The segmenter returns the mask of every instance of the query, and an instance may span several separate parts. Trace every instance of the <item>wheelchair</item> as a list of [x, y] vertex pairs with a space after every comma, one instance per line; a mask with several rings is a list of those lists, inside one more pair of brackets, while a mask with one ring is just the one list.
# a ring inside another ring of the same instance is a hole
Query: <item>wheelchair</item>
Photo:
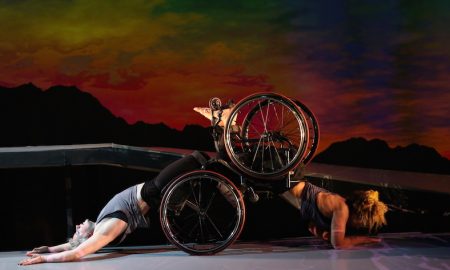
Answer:
[[[162, 230], [169, 241], [182, 250], [192, 255], [212, 255], [225, 249], [238, 238], [244, 227], [246, 216], [246, 201], [257, 202], [260, 193], [270, 189], [275, 184], [283, 183], [287, 188], [295, 181], [292, 177], [296, 169], [303, 167], [311, 160], [318, 146], [319, 140], [319, 126], [313, 113], [302, 102], [274, 93], [259, 93], [248, 96], [234, 105], [231, 101], [224, 105], [219, 98], [212, 98], [209, 103], [211, 111], [211, 129], [218, 157], [206, 161], [200, 169], [182, 175], [173, 180], [165, 187], [160, 207], [160, 219]], [[225, 123], [221, 126], [222, 117]]]

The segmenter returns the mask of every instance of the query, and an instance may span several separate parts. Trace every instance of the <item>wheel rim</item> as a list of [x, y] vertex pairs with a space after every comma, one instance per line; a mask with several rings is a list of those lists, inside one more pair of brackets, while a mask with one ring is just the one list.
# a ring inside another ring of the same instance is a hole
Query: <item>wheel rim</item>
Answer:
[[171, 242], [185, 251], [191, 254], [199, 255], [216, 253], [224, 249], [234, 241], [239, 235], [242, 230], [245, 219], [245, 208], [242, 196], [235, 186], [228, 180], [221, 175], [211, 172], [206, 173], [202, 172], [193, 172], [179, 178], [172, 183], [168, 188], [163, 198], [161, 206], [161, 219], [163, 231]]
[[[290, 170], [297, 166], [304, 156], [308, 141], [308, 129], [306, 125], [307, 122], [301, 110], [290, 100], [282, 96], [274, 94], [258, 94], [247, 98], [237, 104], [231, 113], [225, 128], [225, 147], [232, 162], [245, 173], [251, 176], [260, 178], [269, 177], [275, 177], [286, 174]], [[235, 128], [231, 125], [235, 123], [242, 128], [237, 133]]]

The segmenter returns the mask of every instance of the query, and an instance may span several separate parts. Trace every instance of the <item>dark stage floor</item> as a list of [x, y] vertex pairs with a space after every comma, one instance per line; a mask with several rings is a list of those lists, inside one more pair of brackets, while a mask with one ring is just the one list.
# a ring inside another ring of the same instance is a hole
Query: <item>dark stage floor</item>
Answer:
[[248, 270], [265, 269], [348, 269], [362, 270], [378, 269], [382, 270], [413, 269], [450, 269], [450, 234], [397, 233], [381, 234], [383, 240], [380, 244], [358, 248], [353, 250], [335, 250], [318, 239], [307, 237], [284, 239], [265, 242], [237, 242], [221, 253], [211, 256], [191, 256], [171, 246], [149, 246], [129, 247], [118, 249], [105, 249], [78, 262], [33, 265], [29, 266], [18, 266], [17, 263], [25, 257], [25, 251], [6, 252], [0, 253], [0, 270], [25, 269], [56, 269], [81, 270], [100, 269], [104, 270], [121, 269], [145, 270], [156, 269], [160, 270], [171, 269], [194, 269], [198, 270], [223, 269], [244, 269]]

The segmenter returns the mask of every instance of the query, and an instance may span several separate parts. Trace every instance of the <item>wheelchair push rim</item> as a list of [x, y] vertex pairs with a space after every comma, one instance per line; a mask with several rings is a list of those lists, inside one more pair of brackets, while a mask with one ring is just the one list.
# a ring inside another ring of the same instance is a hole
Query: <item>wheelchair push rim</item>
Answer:
[[235, 241], [239, 236], [243, 228], [245, 221], [245, 206], [242, 194], [230, 180], [220, 174], [210, 171], [200, 170], [185, 174], [172, 181], [168, 186], [161, 201], [160, 212], [160, 216], [161, 226], [165, 235], [170, 242], [184, 251], [193, 255], [211, 255], [222, 251]]

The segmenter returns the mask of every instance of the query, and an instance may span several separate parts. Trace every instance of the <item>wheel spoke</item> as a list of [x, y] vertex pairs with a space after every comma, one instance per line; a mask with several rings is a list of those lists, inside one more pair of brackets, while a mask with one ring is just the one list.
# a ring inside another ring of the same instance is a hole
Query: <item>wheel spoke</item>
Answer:
[[296, 123], [297, 121], [297, 119], [296, 118], [289, 115], [285, 118], [283, 118], [287, 120], [285, 121], [283, 121], [283, 123], [281, 127], [280, 128], [280, 129], [284, 129], [284, 128], [289, 126], [293, 123]]
[[263, 138], [263, 140], [261, 150], [261, 172], [264, 172], [264, 160], [265, 144], [265, 138]]
[[255, 126], [255, 124], [250, 124], [249, 127], [253, 128], [255, 132], [258, 136], [262, 136], [262, 133], [258, 131], [258, 130]]
[[186, 205], [196, 212], [198, 213], [200, 212], [200, 208], [199, 208], [198, 204], [195, 204], [188, 200], [186, 201]]
[[280, 119], [277, 112], [275, 104], [273, 104], [273, 107], [272, 105], [274, 112], [274, 113], [277, 119], [278, 123], [280, 123]]
[[210, 215], [205, 214], [207, 215], [205, 215], [207, 219], [210, 223], [214, 229], [220, 237], [222, 239], [224, 238], [222, 234], [219, 229], [218, 229], [216, 225], [209, 216]]
[[284, 166], [281, 158], [277, 150], [275, 149], [277, 149], [273, 141], [274, 140], [269, 141], [271, 142], [274, 148], [276, 153], [281, 166]]
[[[274, 170], [274, 165], [273, 161], [272, 152], [270, 148], [270, 144], [268, 141], [268, 146], [270, 159], [272, 167], [271, 165], [271, 168], [273, 172]], [[276, 152], [276, 149], [275, 150]]]
[[214, 192], [212, 194], [210, 199], [209, 200], [207, 205], [205, 209], [205, 213], [207, 213], [217, 193], [217, 192], [215, 189]]
[[202, 203], [202, 182], [200, 178], [200, 181], [198, 181], [198, 205], [201, 209]]
[[201, 242], [205, 242], [205, 238], [203, 228], [204, 230], [203, 226], [204, 227], [203, 221], [203, 217], [199, 215], [198, 218], [199, 219], [200, 237]]
[[267, 127], [264, 117], [261, 107], [261, 103], [258, 103], [259, 109], [261, 116], [262, 122], [263, 120], [264, 128], [264, 132], [267, 132]]
[[199, 204], [199, 201], [196, 196], [196, 192], [194, 191], [194, 187], [192, 181], [189, 181], [192, 195], [193, 195], [195, 202], [197, 206], [201, 206]]
[[268, 131], [267, 128], [267, 127], [269, 112], [270, 104], [271, 104], [269, 100], [267, 105], [266, 112], [266, 116], [264, 120], [264, 121], [266, 124], [266, 131], [265, 129], [266, 133]]
[[253, 160], [251, 166], [252, 168], [255, 161], [258, 151], [258, 150], [260, 146], [261, 140], [263, 137], [260, 137], [259, 142], [258, 140], [257, 150], [256, 148], [253, 158]]

